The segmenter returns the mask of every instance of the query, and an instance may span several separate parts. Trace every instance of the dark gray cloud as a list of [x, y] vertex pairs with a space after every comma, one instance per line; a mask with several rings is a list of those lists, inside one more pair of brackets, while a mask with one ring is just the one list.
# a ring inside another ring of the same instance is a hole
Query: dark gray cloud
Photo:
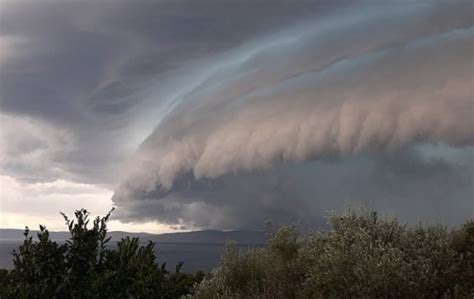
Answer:
[[[346, 159], [330, 159], [294, 164], [276, 165], [270, 170], [225, 175], [215, 179], [207, 179], [195, 180], [191, 173], [183, 174], [176, 178], [173, 186], [169, 190], [157, 189], [147, 192], [141, 189], [123, 187], [116, 191], [115, 202], [119, 208], [117, 216], [124, 221], [144, 221], [158, 219], [163, 222], [174, 224], [179, 223], [196, 227], [227, 228], [262, 228], [267, 220], [277, 223], [300, 223], [304, 227], [316, 227], [324, 225], [327, 210], [340, 210], [349, 205], [355, 206], [362, 205], [374, 207], [383, 212], [396, 214], [402, 221], [414, 223], [418, 221], [440, 221], [448, 225], [458, 225], [473, 216], [473, 182], [474, 160], [472, 156], [473, 148], [457, 149], [455, 155], [464, 157], [456, 161], [450, 161], [445, 152], [453, 149], [442, 145], [425, 145], [406, 148], [395, 153], [380, 153], [362, 155]], [[436, 148], [436, 155], [426, 155], [430, 148]]]
[[8, 1], [2, 5], [0, 24], [1, 37], [20, 40], [13, 53], [2, 65], [0, 76], [2, 96], [1, 106], [3, 111], [33, 114], [65, 121], [83, 120], [81, 113], [95, 112], [115, 114], [137, 103], [141, 98], [128, 98], [132, 103], [126, 103], [126, 97], [135, 93], [150, 76], [155, 76], [185, 65], [190, 59], [194, 59], [239, 45], [246, 39], [255, 37], [269, 30], [274, 31], [302, 16], [316, 13], [325, 6], [312, 1], [298, 3], [259, 1], [207, 1], [198, 3], [193, 1], [119, 1]]
[[[7, 1], [0, 2], [0, 46], [0, 109], [3, 114], [23, 116], [70, 132], [70, 150], [63, 147], [49, 150], [55, 165], [70, 176], [83, 181], [112, 184], [117, 180], [117, 166], [138, 143], [149, 127], [156, 124], [156, 114], [171, 88], [164, 86], [165, 79], [194, 60], [238, 46], [244, 41], [281, 28], [303, 17], [322, 13], [330, 5], [313, 1], [302, 1], [292, 4], [286, 1], [200, 1], [132, 1], [128, 0], [110, 1]], [[5, 167], [10, 174], [40, 180], [51, 180], [59, 177], [46, 170], [42, 176], [28, 174], [28, 167], [9, 162]], [[11, 152], [28, 153], [9, 145]], [[146, 115], [155, 111], [153, 118]]]
[[[124, 219], [155, 219], [172, 223], [187, 223], [194, 226], [224, 228], [256, 226], [266, 218], [321, 223], [323, 211], [333, 207], [340, 207], [344, 201], [373, 201], [376, 206], [399, 211], [401, 216], [415, 222], [416, 218], [433, 219], [454, 202], [458, 205], [442, 220], [453, 225], [472, 214], [472, 147], [473, 142], [472, 51], [473, 25], [469, 2], [460, 1], [448, 4], [434, 2], [405, 4], [395, 3], [351, 7], [320, 19], [308, 20], [283, 32], [256, 40], [203, 65], [204, 69], [187, 92], [176, 100], [165, 117], [136, 153], [128, 168], [128, 177], [116, 191], [113, 200], [123, 210], [118, 215]], [[440, 159], [425, 161], [422, 153], [414, 152], [415, 147], [428, 144], [440, 144], [469, 153], [462, 167]], [[334, 159], [330, 168], [321, 161]], [[418, 210], [429, 202], [432, 209]]]
[[117, 217], [124, 221], [155, 221], [197, 227], [230, 228], [259, 228], [267, 218], [279, 223], [298, 221], [319, 226], [327, 209], [340, 208], [347, 202], [366, 202], [387, 211], [395, 211], [405, 220], [440, 218], [445, 223], [456, 224], [473, 215], [473, 99], [472, 95], [473, 9], [471, 1], [258, 1], [182, 0], [26, 1], [0, 0], [0, 171], [22, 182], [50, 181], [61, 179], [104, 185], [111, 189], [118, 185], [113, 199], [118, 208]]

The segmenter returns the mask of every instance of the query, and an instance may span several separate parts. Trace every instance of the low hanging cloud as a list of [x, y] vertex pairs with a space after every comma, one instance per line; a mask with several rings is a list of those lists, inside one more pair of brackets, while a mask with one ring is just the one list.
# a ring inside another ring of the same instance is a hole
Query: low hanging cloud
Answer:
[[[127, 178], [116, 190], [113, 200], [119, 208], [118, 217], [125, 221], [149, 219], [201, 227], [230, 228], [260, 226], [266, 218], [285, 222], [297, 220], [320, 224], [324, 209], [342, 206], [345, 201], [366, 200], [384, 208], [403, 211], [407, 219], [414, 220], [418, 217], [435, 218], [456, 200], [458, 210], [448, 213], [444, 222], [457, 223], [452, 218], [472, 216], [472, 173], [473, 169], [472, 146], [474, 141], [473, 58], [474, 29], [470, 2], [458, 1], [449, 3], [388, 4], [383, 6], [349, 7], [320, 18], [306, 21], [283, 32], [256, 40], [201, 64], [202, 71], [184, 94], [172, 101], [169, 111], [131, 159], [127, 169]], [[413, 208], [430, 202], [434, 208], [417, 213], [410, 212]], [[430, 144], [437, 148], [438, 157], [430, 156]], [[453, 150], [457, 159], [450, 159]]]
[[[172, 188], [166, 191], [158, 188], [150, 192], [137, 188], [122, 189], [124, 197], [113, 197], [118, 208], [117, 215], [122, 221], [153, 221], [158, 219], [162, 222], [194, 227], [227, 229], [244, 228], [250, 229], [261, 228], [267, 219], [277, 224], [300, 223], [306, 227], [316, 227], [324, 225], [327, 210], [343, 208], [347, 204], [364, 204], [386, 212], [395, 212], [403, 221], [438, 220], [449, 225], [458, 225], [468, 218], [472, 218], [472, 173], [474, 166], [472, 159], [472, 149], [448, 149], [441, 145], [431, 146], [424, 145], [413, 148], [408, 148], [391, 155], [381, 153], [340, 159], [322, 160], [278, 166], [274, 166], [272, 170], [263, 170], [222, 176], [218, 178], [195, 180], [191, 174], [178, 175]], [[449, 160], [448, 151], [453, 151], [457, 158], [453, 161]]]

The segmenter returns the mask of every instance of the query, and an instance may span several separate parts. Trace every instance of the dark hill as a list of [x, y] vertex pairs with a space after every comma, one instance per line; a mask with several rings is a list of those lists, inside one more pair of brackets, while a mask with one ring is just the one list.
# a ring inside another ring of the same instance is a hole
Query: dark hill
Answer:
[[[133, 233], [118, 231], [111, 231], [107, 234], [112, 238], [113, 241], [117, 241], [127, 236], [134, 237], [138, 237], [143, 241], [150, 240], [159, 243], [190, 243], [223, 244], [228, 240], [232, 240], [239, 244], [264, 244], [266, 237], [265, 232], [261, 231], [243, 230], [228, 231], [210, 230], [200, 230], [202, 231], [197, 231], [173, 233], [157, 234], [141, 233]], [[23, 240], [23, 230], [19, 229], [0, 229], [0, 240]], [[52, 239], [59, 241], [67, 239], [69, 236], [69, 232], [52, 232], [51, 230], [50, 235]], [[36, 231], [30, 231], [31, 236], [36, 236]]]

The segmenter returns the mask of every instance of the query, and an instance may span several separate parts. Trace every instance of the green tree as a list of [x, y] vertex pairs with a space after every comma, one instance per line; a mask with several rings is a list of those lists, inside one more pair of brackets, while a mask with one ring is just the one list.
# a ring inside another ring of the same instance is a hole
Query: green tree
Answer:
[[2, 269], [0, 273], [0, 298], [178, 298], [192, 293], [194, 284], [205, 276], [201, 273], [194, 275], [181, 272], [182, 263], [178, 264], [174, 273], [168, 273], [165, 264], [157, 265], [153, 241], [142, 247], [138, 238], [125, 238], [118, 242], [115, 249], [108, 245], [110, 239], [107, 235], [107, 229], [106, 224], [112, 211], [102, 218], [98, 217], [94, 219], [90, 228], [89, 212], [84, 209], [75, 212], [75, 219], [71, 220], [63, 214], [65, 220], [71, 236], [65, 243], [61, 245], [51, 240], [47, 229], [41, 225], [35, 241], [29, 233], [29, 229], [25, 228], [25, 240], [13, 254], [14, 269], [9, 272]]

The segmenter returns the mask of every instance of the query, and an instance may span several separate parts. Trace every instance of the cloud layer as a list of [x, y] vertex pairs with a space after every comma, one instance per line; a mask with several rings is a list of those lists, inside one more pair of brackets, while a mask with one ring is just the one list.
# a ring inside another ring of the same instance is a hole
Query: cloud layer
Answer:
[[[408, 211], [420, 202], [430, 201], [435, 208], [417, 216], [433, 218], [452, 201], [458, 201], [461, 215], [472, 214], [472, 145], [474, 140], [473, 99], [473, 42], [472, 6], [469, 2], [409, 4], [398, 4], [349, 6], [320, 18], [309, 19], [280, 33], [257, 39], [196, 67], [201, 70], [192, 84], [182, 87], [187, 91], [172, 101], [169, 111], [153, 132], [142, 144], [128, 165], [127, 178], [116, 190], [113, 200], [122, 211], [119, 216], [125, 220], [154, 219], [167, 222], [219, 228], [254, 227], [262, 224], [265, 218], [283, 221], [321, 222], [321, 210], [340, 206], [345, 200], [365, 200], [378, 205], [385, 200], [393, 201], [384, 208], [401, 209], [412, 221], [417, 215]], [[426, 144], [442, 144], [437, 158], [426, 158]], [[462, 161], [452, 162], [446, 157], [451, 150], [456, 151]], [[444, 219], [452, 224], [454, 219]]]
[[[165, 98], [175, 90], [174, 83], [168, 84], [168, 78], [183, 66], [197, 59], [235, 47], [247, 39], [284, 26], [303, 16], [330, 5], [303, 0], [297, 6], [282, 1], [269, 6], [267, 1], [237, 1], [229, 4], [214, 0], [204, 0], [198, 4], [190, 0], [140, 1], [123, 0], [113, 1], [65, 1], [59, 0], [37, 1], [1, 0], [0, 5], [0, 113], [11, 119], [19, 117], [20, 121], [1, 120], [4, 134], [15, 134], [14, 124], [27, 118], [29, 122], [45, 124], [53, 130], [66, 131], [75, 140], [64, 147], [73, 148], [65, 153], [62, 145], [52, 143], [48, 145], [53, 158], [62, 172], [78, 181], [106, 185], [111, 189], [118, 181], [119, 164], [131, 153], [153, 128]], [[61, 174], [52, 174], [46, 166], [44, 176], [36, 176], [39, 181], [52, 181], [63, 178]], [[23, 150], [14, 144], [0, 140], [4, 148], [8, 147], [9, 152], [23, 155]], [[46, 130], [40, 138], [48, 139], [52, 130]], [[16, 171], [10, 166], [2, 172], [8, 172], [13, 176]]]
[[179, 226], [225, 228], [257, 228], [267, 219], [277, 222], [299, 221], [319, 226], [327, 209], [340, 208], [347, 202], [366, 202], [410, 220], [439, 218], [447, 224], [456, 224], [473, 215], [473, 43], [472, 1], [265, 1], [175, 0], [60, 1], [0, 0], [0, 200], [6, 213], [20, 217], [16, 205], [36, 207], [41, 200], [30, 194], [39, 191], [41, 198], [55, 198], [48, 206], [55, 214], [61, 203], [69, 208], [82, 206], [82, 192], [69, 197], [49, 186], [87, 189], [87, 208], [102, 211], [110, 204], [109, 191], [115, 189], [113, 200], [118, 207], [116, 216], [123, 221], [155, 221]]

